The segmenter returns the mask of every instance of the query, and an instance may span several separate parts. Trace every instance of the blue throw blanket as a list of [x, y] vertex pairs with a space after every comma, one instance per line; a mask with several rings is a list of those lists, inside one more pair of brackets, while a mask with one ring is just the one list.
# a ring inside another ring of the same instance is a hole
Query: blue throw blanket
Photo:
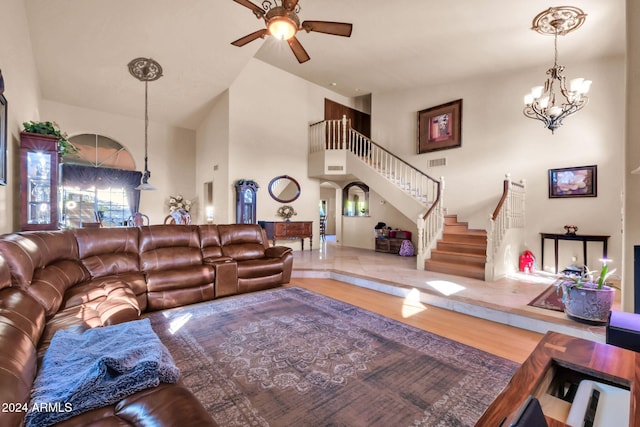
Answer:
[[170, 354], [153, 330], [148, 319], [145, 319], [111, 326], [90, 329], [81, 334], [71, 331], [61, 330], [55, 334], [45, 355], [41, 371], [36, 379], [28, 412], [25, 419], [25, 427], [51, 425], [92, 409], [110, 405], [138, 391], [157, 386], [160, 382], [173, 383], [177, 381], [179, 372]]

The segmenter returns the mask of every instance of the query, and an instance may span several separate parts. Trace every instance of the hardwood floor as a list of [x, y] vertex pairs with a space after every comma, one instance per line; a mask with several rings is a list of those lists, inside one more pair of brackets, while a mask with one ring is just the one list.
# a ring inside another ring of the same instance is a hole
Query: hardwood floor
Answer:
[[329, 279], [293, 278], [288, 286], [298, 286], [338, 300], [343, 301], [416, 327], [448, 338], [505, 358], [521, 363], [527, 358], [541, 339], [543, 335], [537, 333], [426, 305], [418, 301], [411, 301], [410, 297], [401, 298], [364, 288]]

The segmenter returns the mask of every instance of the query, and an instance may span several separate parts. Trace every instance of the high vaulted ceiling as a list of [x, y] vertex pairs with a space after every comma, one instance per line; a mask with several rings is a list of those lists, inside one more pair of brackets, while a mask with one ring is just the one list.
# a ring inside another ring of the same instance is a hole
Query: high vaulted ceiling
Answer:
[[[256, 40], [241, 48], [231, 46], [231, 42], [265, 26], [249, 9], [229, 0], [25, 0], [33, 47], [43, 99], [91, 109], [142, 118], [144, 85], [129, 74], [126, 64], [136, 57], [151, 57], [163, 65], [164, 77], [149, 84], [151, 120], [191, 129], [196, 128], [219, 94], [226, 90], [252, 57], [348, 96], [354, 96], [452, 81], [476, 75], [528, 68], [540, 69], [541, 83], [545, 72], [553, 63], [553, 39], [530, 30], [533, 17], [554, 4], [538, 1], [488, 0], [300, 0], [300, 19], [353, 22], [353, 32], [350, 38], [300, 31], [298, 38], [311, 57], [310, 61], [299, 65], [286, 43], [269, 38]], [[575, 32], [559, 39], [559, 62], [563, 64], [602, 56], [623, 55], [625, 47], [625, 0], [574, 0], [567, 5], [580, 7], [588, 15], [585, 24]]]

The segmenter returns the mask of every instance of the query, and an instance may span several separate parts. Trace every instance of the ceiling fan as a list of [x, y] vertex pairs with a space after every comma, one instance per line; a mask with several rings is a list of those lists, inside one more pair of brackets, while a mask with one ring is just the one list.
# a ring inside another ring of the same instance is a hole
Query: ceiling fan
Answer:
[[266, 28], [251, 33], [231, 43], [233, 45], [240, 47], [254, 40], [270, 35], [282, 40], [286, 40], [299, 63], [304, 63], [311, 58], [295, 36], [298, 31], [303, 30], [307, 32], [311, 31], [346, 37], [350, 37], [352, 30], [352, 24], [347, 23], [324, 21], [304, 21], [301, 25], [297, 14], [300, 9], [297, 0], [281, 0], [279, 5], [273, 0], [263, 0], [263, 8], [248, 0], [233, 0], [236, 2], [252, 10], [256, 17], [265, 21]]

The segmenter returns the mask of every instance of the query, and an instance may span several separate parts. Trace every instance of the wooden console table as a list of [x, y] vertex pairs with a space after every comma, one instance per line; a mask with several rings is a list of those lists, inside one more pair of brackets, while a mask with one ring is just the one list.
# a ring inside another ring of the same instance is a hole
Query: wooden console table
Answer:
[[557, 275], [558, 271], [558, 240], [582, 241], [583, 245], [583, 254], [584, 266], [587, 262], [587, 242], [602, 242], [603, 246], [603, 258], [607, 258], [607, 249], [609, 236], [591, 235], [567, 234], [544, 233], [540, 233], [541, 237], [541, 267], [544, 267], [544, 243], [545, 239], [550, 239], [554, 240], [555, 272]]
[[544, 414], [550, 427], [567, 426], [559, 415], [552, 416], [553, 411], [558, 412], [552, 401], [559, 400], [548, 393], [565, 380], [590, 379], [624, 388], [630, 390], [630, 427], [640, 427], [640, 353], [609, 345], [586, 340], [554, 332], [548, 332], [514, 375], [508, 385], [483, 414], [475, 426], [488, 427], [508, 426], [513, 415], [530, 395], [541, 401]]
[[279, 222], [261, 221], [258, 223], [266, 230], [267, 238], [272, 240], [274, 247], [276, 240], [281, 240], [300, 239], [301, 243], [301, 249], [304, 250], [304, 239], [309, 237], [309, 249], [312, 250], [312, 221], [283, 221]]

